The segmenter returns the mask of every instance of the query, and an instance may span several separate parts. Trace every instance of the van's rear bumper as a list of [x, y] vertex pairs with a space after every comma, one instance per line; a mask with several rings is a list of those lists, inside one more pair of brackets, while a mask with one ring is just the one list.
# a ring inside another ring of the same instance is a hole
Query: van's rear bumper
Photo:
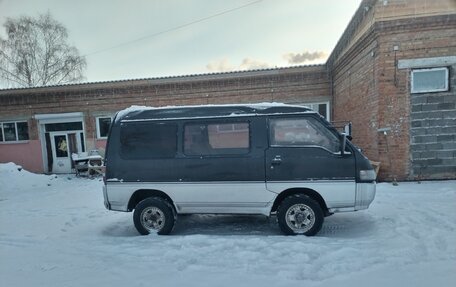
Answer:
[[104, 201], [104, 205], [106, 209], [111, 210], [111, 206], [108, 200], [107, 193], [107, 186], [105, 185], [103, 185], [103, 193]]
[[374, 199], [375, 198], [376, 190], [376, 182], [371, 182], [373, 183], [357, 183], [356, 185], [355, 206], [354, 210], [358, 210], [367, 209]]

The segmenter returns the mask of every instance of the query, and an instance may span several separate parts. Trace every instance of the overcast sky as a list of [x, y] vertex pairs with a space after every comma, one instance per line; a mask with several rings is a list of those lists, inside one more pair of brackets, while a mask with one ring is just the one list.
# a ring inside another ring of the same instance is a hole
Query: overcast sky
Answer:
[[[71, 0], [0, 0], [0, 24], [4, 23], [7, 17], [16, 17], [22, 15], [34, 16], [50, 11], [51, 15], [68, 29], [70, 42], [87, 58], [86, 82], [181, 75], [213, 72], [309, 64], [324, 63], [362, 0], [224, 0]], [[2, 25], [0, 35], [4, 36], [4, 29]]]

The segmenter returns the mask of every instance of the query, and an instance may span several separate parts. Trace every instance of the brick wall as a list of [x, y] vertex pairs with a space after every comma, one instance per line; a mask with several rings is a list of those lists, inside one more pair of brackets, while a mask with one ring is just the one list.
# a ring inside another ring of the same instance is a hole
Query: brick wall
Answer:
[[[372, 160], [381, 162], [379, 178], [389, 180], [396, 179], [400, 180], [413, 179], [417, 177], [412, 171], [412, 162], [417, 159], [411, 159], [410, 146], [410, 70], [397, 69], [398, 60], [419, 58], [456, 55], [456, 14], [393, 20], [385, 22], [378, 22], [369, 30], [349, 49], [328, 63], [332, 81], [332, 92], [334, 104], [334, 120], [353, 121], [353, 141], [362, 148], [368, 157]], [[447, 160], [433, 159], [427, 163], [452, 164]], [[450, 141], [449, 136], [444, 136], [439, 139]], [[426, 178], [432, 178], [431, 171]], [[445, 102], [445, 98], [435, 100]], [[454, 85], [452, 88], [451, 94], [454, 95]], [[387, 130], [385, 135], [381, 130]], [[451, 177], [456, 177], [454, 172]], [[438, 153], [443, 156], [443, 152]]]
[[454, 178], [454, 149], [455, 135], [452, 114], [454, 114], [455, 85], [454, 80], [455, 66], [451, 70], [452, 83], [447, 94], [410, 95], [410, 69], [398, 69], [398, 60], [448, 56], [456, 56], [456, 2], [449, 0], [428, 1], [394, 0], [382, 1], [364, 0], [330, 56], [326, 65], [308, 66], [266, 70], [227, 73], [87, 84], [17, 90], [0, 90], [0, 120], [29, 119], [31, 141], [38, 140], [38, 132], [33, 115], [47, 113], [84, 112], [87, 148], [103, 146], [105, 141], [96, 139], [96, 117], [110, 114], [132, 105], [147, 105], [151, 106], [270, 102], [300, 103], [329, 101], [332, 105], [332, 121], [352, 121], [354, 143], [361, 147], [370, 159], [381, 162], [379, 179]]
[[[234, 103], [276, 102], [297, 103], [330, 101], [330, 87], [328, 75], [325, 65], [316, 65], [290, 68], [189, 76], [116, 82], [84, 84], [41, 88], [9, 90], [0, 90], [0, 120], [28, 119], [30, 142], [38, 140], [38, 132], [37, 123], [32, 116], [39, 114], [82, 112], [84, 116], [84, 120], [87, 150], [104, 146], [105, 141], [96, 139], [96, 116], [112, 115], [117, 111], [135, 105], [157, 106], [176, 105], [188, 105]], [[0, 144], [0, 150], [6, 150], [5, 145], [14, 145], [14, 143]], [[10, 159], [0, 157], [0, 163]], [[38, 161], [42, 155], [34, 155]]]
[[456, 1], [452, 0], [435, 0], [431, 1], [427, 0], [363, 0], [354, 15], [332, 53], [329, 62], [335, 61], [348, 51], [373, 27], [376, 23], [403, 19], [443, 15], [455, 14], [456, 8]]
[[[413, 158], [410, 149], [415, 142], [411, 138], [411, 122], [417, 114], [411, 112], [411, 107], [410, 78], [410, 69], [398, 69], [399, 60], [451, 56], [456, 56], [456, 14], [452, 15], [437, 16], [382, 22], [378, 23], [378, 69], [379, 77], [378, 82], [379, 104], [379, 126], [392, 128], [388, 135], [379, 137], [379, 158], [384, 166], [382, 177], [391, 179], [395, 177], [399, 179], [416, 179], [416, 174], [412, 171], [416, 168], [412, 166]], [[444, 103], [444, 96], [431, 99], [442, 104]], [[442, 178], [442, 175], [431, 176], [430, 173], [422, 178]], [[455, 97], [454, 82], [449, 93]], [[432, 115], [420, 113], [420, 117], [425, 118]], [[436, 122], [434, 126], [436, 128], [444, 122]], [[447, 116], [440, 114], [442, 120]], [[456, 173], [449, 177], [454, 178]]]
[[378, 94], [378, 64], [376, 60], [379, 56], [376, 52], [377, 46], [377, 42], [372, 28], [352, 49], [345, 53], [343, 58], [334, 63], [332, 67], [329, 68], [331, 71], [333, 99], [334, 103], [333, 108], [333, 117], [335, 121], [352, 121], [352, 130], [353, 142], [361, 148], [370, 160], [379, 160], [378, 151], [378, 105], [379, 101]]

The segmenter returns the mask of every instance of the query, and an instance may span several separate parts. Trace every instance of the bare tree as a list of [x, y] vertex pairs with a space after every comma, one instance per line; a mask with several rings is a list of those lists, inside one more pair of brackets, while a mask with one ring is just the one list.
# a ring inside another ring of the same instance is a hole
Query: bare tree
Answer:
[[8, 18], [3, 26], [6, 30], [6, 39], [0, 38], [0, 78], [10, 87], [27, 87], [62, 84], [80, 81], [84, 78], [83, 74], [86, 67], [86, 61], [84, 57], [80, 55], [78, 51], [74, 46], [70, 46], [67, 42], [68, 35], [65, 27], [51, 17], [49, 12], [36, 18], [25, 16], [20, 17], [16, 19]]

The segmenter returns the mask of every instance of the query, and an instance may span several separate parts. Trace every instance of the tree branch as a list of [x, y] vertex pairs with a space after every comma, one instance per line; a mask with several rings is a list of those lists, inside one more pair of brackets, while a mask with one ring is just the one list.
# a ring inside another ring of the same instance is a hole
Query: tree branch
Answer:
[[83, 78], [83, 72], [86, 66], [85, 58], [80, 56], [76, 48], [67, 44], [67, 32], [64, 26], [53, 19], [49, 13], [47, 13], [36, 18], [26, 17], [21, 17], [17, 19], [8, 18], [4, 25], [7, 31], [7, 40], [0, 39], [0, 76], [9, 82], [24, 86], [46, 85], [73, 82]]

